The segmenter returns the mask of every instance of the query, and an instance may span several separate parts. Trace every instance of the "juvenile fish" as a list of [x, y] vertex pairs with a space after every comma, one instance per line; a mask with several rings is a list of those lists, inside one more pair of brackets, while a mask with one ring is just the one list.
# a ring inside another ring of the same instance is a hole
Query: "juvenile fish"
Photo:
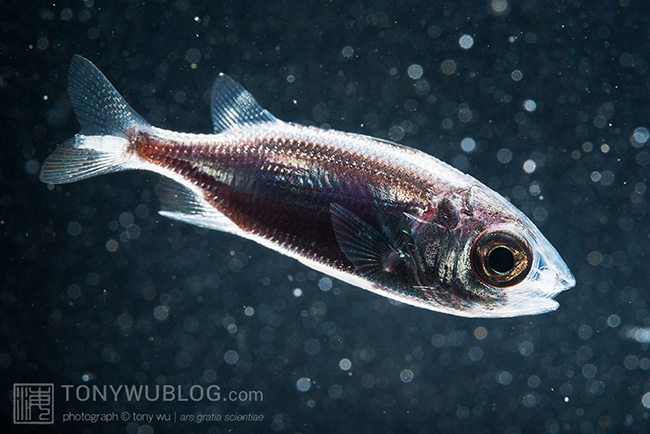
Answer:
[[575, 280], [558, 253], [526, 216], [495, 192], [473, 178], [420, 151], [372, 137], [292, 124], [281, 121], [259, 106], [252, 96], [228, 76], [221, 74], [213, 84], [211, 106], [214, 134], [185, 134], [152, 127], [130, 107], [100, 71], [87, 59], [74, 55], [70, 67], [68, 91], [81, 126], [80, 134], [60, 145], [43, 164], [39, 179], [50, 184], [68, 183], [103, 174], [132, 169], [153, 171], [165, 176], [156, 190], [162, 204], [161, 216], [245, 237], [296, 259], [314, 269], [373, 292], [415, 306], [466, 317], [509, 317], [547, 312], [559, 306], [551, 297], [575, 285]]

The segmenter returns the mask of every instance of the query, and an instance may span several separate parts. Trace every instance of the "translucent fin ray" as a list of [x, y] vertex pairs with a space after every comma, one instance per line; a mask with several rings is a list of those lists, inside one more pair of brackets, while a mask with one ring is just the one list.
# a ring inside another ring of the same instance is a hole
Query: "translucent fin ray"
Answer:
[[385, 260], [392, 255], [397, 254], [396, 249], [373, 227], [345, 208], [335, 203], [330, 203], [330, 209], [331, 219], [337, 242], [342, 251], [361, 275], [373, 279], [385, 273], [384, 266]]
[[239, 84], [225, 74], [220, 74], [215, 81], [212, 88], [211, 101], [211, 115], [215, 133], [242, 126], [270, 122], [274, 122], [279, 121], [271, 113], [264, 109], [255, 101], [254, 97]]
[[132, 109], [98, 68], [87, 59], [76, 54], [72, 59], [68, 75], [68, 92], [76, 115], [81, 126], [81, 134], [88, 135], [111, 135], [123, 137], [126, 128], [135, 126], [143, 129], [150, 125]]
[[210, 229], [241, 235], [241, 230], [229, 219], [224, 215], [215, 209], [210, 203], [197, 193], [179, 183], [168, 178], [164, 178], [156, 185], [155, 192], [161, 203], [162, 208], [159, 214], [165, 217]]
[[53, 184], [70, 183], [103, 174], [124, 170], [134, 163], [128, 150], [129, 143], [125, 136], [126, 128], [146, 129], [150, 127], [126, 102], [101, 72], [88, 60], [76, 54], [70, 63], [68, 90], [74, 110], [81, 126], [81, 133], [62, 144], [44, 162], [39, 177], [42, 182]]
[[98, 137], [97, 142], [102, 141], [111, 146], [103, 146], [103, 150], [96, 149], [84, 146], [85, 139], [96, 138], [77, 135], [74, 139], [70, 139], [57, 147], [43, 164], [39, 177], [42, 182], [52, 184], [59, 184], [70, 183], [100, 175], [124, 170], [128, 157], [126, 150], [128, 143], [126, 139], [112, 136]]

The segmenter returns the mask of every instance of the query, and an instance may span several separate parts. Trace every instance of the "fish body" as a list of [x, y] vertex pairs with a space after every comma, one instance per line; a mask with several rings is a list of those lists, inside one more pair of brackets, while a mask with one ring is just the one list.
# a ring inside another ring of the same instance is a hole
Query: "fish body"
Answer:
[[551, 297], [576, 283], [560, 256], [529, 219], [504, 198], [471, 177], [429, 155], [398, 144], [366, 136], [282, 122], [258, 105], [252, 96], [228, 76], [220, 75], [213, 84], [211, 111], [215, 134], [186, 134], [154, 128], [134, 112], [98, 69], [82, 56], [73, 57], [69, 77], [69, 93], [82, 130], [79, 135], [59, 146], [42, 166], [41, 181], [53, 184], [72, 182], [93, 176], [129, 169], [154, 171], [165, 177], [156, 190], [163, 207], [161, 214], [170, 218], [248, 238], [294, 258], [315, 269], [362, 288], [419, 307], [468, 317], [505, 317], [546, 312], [559, 306]]

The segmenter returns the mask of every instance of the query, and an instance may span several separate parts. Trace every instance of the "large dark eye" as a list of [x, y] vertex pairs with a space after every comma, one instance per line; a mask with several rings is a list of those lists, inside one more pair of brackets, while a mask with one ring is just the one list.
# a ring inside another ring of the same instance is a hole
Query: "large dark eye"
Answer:
[[520, 238], [507, 232], [490, 232], [486, 231], [479, 235], [472, 246], [471, 255], [472, 267], [479, 278], [488, 285], [496, 287], [507, 287], [512, 286], [523, 281], [528, 274], [532, 265], [532, 253], [527, 243]]

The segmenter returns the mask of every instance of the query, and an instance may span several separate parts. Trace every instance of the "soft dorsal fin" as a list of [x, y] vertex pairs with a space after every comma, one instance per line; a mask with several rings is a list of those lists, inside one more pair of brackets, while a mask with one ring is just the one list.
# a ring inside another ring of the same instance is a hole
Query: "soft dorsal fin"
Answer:
[[242, 126], [279, 121], [271, 113], [264, 109], [255, 101], [254, 97], [239, 84], [225, 74], [221, 73], [214, 83], [212, 88], [211, 101], [211, 115], [215, 134], [225, 130]]

